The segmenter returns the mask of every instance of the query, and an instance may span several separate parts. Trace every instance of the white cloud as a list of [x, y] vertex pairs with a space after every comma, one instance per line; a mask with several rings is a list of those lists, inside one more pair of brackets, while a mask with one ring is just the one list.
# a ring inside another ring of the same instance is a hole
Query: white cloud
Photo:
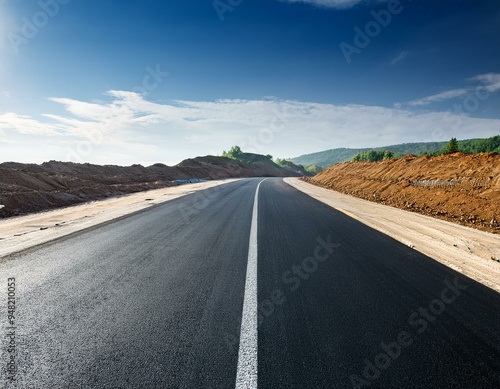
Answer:
[[432, 103], [459, 97], [466, 95], [468, 93], [468, 89], [455, 89], [446, 91], [433, 95], [429, 96], [409, 102], [408, 105], [413, 106], [417, 106], [426, 105]]
[[[124, 91], [108, 91], [106, 101], [88, 102], [65, 98], [54, 98], [50, 99], [66, 107], [67, 115], [44, 114], [45, 121], [11, 113], [0, 115], [0, 131], [4, 131], [2, 138], [19, 140], [19, 136], [24, 136], [17, 147], [1, 148], [0, 158], [15, 160], [30, 153], [30, 147], [36, 148], [36, 144], [30, 144], [30, 135], [49, 135], [50, 148], [37, 150], [37, 162], [53, 159], [66, 160], [69, 148], [74, 149], [83, 142], [91, 143], [100, 139], [84, 156], [84, 162], [123, 164], [133, 160], [152, 163], [159, 162], [172, 164], [197, 155], [218, 154], [235, 144], [239, 144], [244, 150], [282, 157], [292, 157], [307, 153], [338, 147], [374, 147], [405, 142], [446, 140], [453, 136], [458, 138], [487, 137], [500, 133], [500, 119], [481, 119], [441, 112], [418, 112], [402, 109], [360, 105], [338, 105], [275, 99], [198, 101], [175, 101], [165, 104], [148, 101], [140, 94]], [[125, 154], [130, 158], [115, 160], [116, 156]]]
[[359, 3], [363, 2], [365, 0], [279, 0], [281, 1], [291, 3], [306, 3], [314, 5], [320, 7], [330, 8], [343, 9], [350, 8]]
[[397, 63], [402, 61], [406, 58], [407, 58], [410, 52], [408, 51], [402, 51], [391, 61], [391, 65], [393, 65], [397, 64]]
[[[3, 137], [0, 137], [0, 143], [9, 144], [17, 144], [18, 142], [12, 139], [7, 139]], [[0, 136], [1, 135], [4, 133], [0, 132]]]
[[[477, 75], [467, 80], [470, 82], [474, 82], [476, 85], [465, 88], [447, 90], [433, 95], [411, 101], [406, 104], [410, 106], [418, 106], [427, 105], [433, 103], [465, 96], [472, 93], [485, 91], [491, 93], [500, 90], [500, 73], [488, 73], [486, 74]], [[399, 103], [395, 105], [399, 107], [403, 104]], [[480, 86], [476, 84], [480, 82]]]
[[51, 136], [57, 135], [57, 127], [51, 124], [41, 122], [28, 116], [18, 115], [14, 113], [5, 113], [0, 115], [0, 130], [12, 130], [21, 134]]
[[499, 90], [500, 90], [500, 74], [496, 73], [488, 73], [486, 74], [478, 75], [472, 78], [471, 81], [477, 81], [483, 84], [484, 89], [485, 89], [489, 92], [495, 92]]

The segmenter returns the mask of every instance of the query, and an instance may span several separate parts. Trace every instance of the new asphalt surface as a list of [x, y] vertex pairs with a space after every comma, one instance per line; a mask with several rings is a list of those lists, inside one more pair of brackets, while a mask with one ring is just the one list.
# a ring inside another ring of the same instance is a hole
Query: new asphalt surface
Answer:
[[[257, 312], [255, 350], [258, 363], [255, 377], [259, 388], [498, 388], [500, 383], [500, 302], [499, 294], [288, 186], [279, 178], [241, 180], [196, 193], [14, 255], [0, 259], [0, 345], [0, 388], [235, 388], [238, 371], [252, 357], [238, 352], [247, 329], [241, 325], [244, 301]], [[247, 266], [252, 248], [257, 250], [257, 300], [247, 300], [245, 293]], [[8, 322], [8, 278], [15, 278], [15, 307], [13, 324]], [[259, 182], [257, 220], [253, 211], [256, 189]], [[256, 220], [256, 242], [250, 239], [251, 225]]]

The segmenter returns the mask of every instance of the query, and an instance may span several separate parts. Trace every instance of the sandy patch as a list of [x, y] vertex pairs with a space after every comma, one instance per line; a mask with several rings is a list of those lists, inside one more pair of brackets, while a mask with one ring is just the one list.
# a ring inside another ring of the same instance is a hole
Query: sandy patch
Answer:
[[310, 184], [295, 178], [285, 178], [284, 181], [293, 187], [367, 225], [452, 268], [500, 293], [500, 262], [500, 235], [490, 233], [459, 225], [446, 221], [380, 204], [357, 198]]

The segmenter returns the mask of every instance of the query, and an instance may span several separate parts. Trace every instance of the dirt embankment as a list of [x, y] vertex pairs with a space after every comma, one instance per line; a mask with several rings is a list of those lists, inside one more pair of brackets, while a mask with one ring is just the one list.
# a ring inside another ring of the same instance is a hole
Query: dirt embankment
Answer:
[[377, 162], [347, 162], [334, 165], [310, 179], [304, 179], [313, 184], [368, 200], [435, 217], [494, 233], [500, 233], [500, 154], [488, 153], [469, 155], [458, 153], [431, 158], [408, 156], [400, 159]]
[[67, 206], [114, 196], [177, 185], [176, 181], [196, 178], [206, 180], [245, 177], [274, 176], [303, 176], [302, 172], [283, 169], [264, 158], [256, 163], [248, 164], [222, 157], [208, 156], [186, 160], [173, 167], [158, 163], [148, 167], [137, 165], [127, 167], [107, 165], [105, 166], [52, 161], [39, 165], [8, 162], [0, 164], [0, 206], [0, 218]]

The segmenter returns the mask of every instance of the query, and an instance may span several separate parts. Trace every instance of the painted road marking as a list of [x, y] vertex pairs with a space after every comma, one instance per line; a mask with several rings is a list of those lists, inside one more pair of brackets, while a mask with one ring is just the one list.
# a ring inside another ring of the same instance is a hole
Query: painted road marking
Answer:
[[257, 258], [258, 254], [257, 245], [258, 197], [260, 185], [265, 179], [259, 182], [255, 193], [250, 234], [248, 258], [247, 266], [244, 298], [240, 338], [236, 383], [236, 389], [257, 389], [257, 371], [258, 365], [257, 361], [258, 347], [258, 312], [257, 289]]

